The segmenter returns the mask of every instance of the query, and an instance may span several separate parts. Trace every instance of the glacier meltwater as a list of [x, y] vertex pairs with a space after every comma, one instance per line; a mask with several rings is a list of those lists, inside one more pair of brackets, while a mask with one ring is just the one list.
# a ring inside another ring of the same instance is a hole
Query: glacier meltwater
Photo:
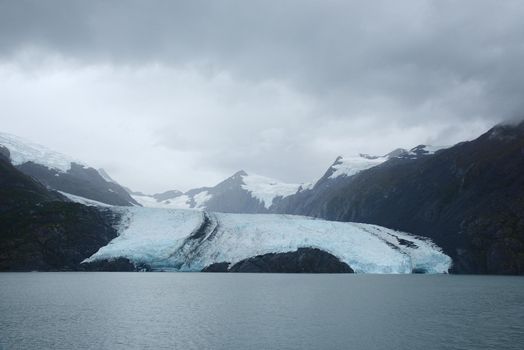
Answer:
[[199, 271], [205, 267], [218, 262], [228, 262], [232, 264], [251, 257], [268, 253], [292, 252], [305, 247], [318, 248], [331, 254], [347, 264], [357, 273], [411, 273], [418, 270], [427, 273], [446, 273], [453, 262], [441, 249], [428, 239], [374, 225], [351, 223], [335, 222], [300, 216], [269, 214], [230, 214], [191, 210], [175, 209], [112, 207], [122, 218], [118, 227], [118, 236], [85, 261], [110, 260], [121, 257], [128, 259], [137, 265], [146, 264], [154, 270]]

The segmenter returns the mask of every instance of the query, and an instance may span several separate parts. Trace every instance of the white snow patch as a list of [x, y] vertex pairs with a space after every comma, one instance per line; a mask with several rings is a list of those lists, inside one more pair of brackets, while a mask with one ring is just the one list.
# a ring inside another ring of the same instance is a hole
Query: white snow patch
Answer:
[[244, 175], [242, 178], [244, 184], [242, 188], [250, 192], [253, 197], [261, 201], [267, 210], [272, 205], [273, 201], [276, 197], [286, 197], [295, 194], [303, 184], [291, 184], [279, 182], [278, 180], [258, 175]]
[[186, 195], [181, 195], [167, 200], [161, 201], [157, 201], [154, 197], [145, 195], [131, 195], [131, 197], [144, 207], [155, 208], [160, 208], [183, 209], [190, 209], [190, 198]]
[[116, 183], [114, 184], [118, 183], [112, 179], [109, 175], [104, 169], [101, 168], [97, 170], [98, 174], [107, 182], [112, 183]]
[[89, 206], [91, 206], [112, 207], [112, 205], [111, 205], [94, 200], [64, 192], [62, 191], [57, 191], [72, 201], [78, 203]]
[[62, 172], [66, 172], [70, 169], [73, 162], [88, 168], [88, 166], [81, 162], [68, 156], [55, 151], [51, 150], [46, 147], [23, 139], [17, 136], [5, 133], [0, 133], [0, 144], [9, 149], [12, 164], [16, 166], [27, 162], [31, 162], [45, 166]]
[[371, 168], [380, 164], [388, 160], [390, 158], [386, 157], [369, 158], [358, 155], [360, 156], [344, 157], [339, 157], [336, 161], [331, 167], [333, 169], [333, 173], [328, 178], [336, 178], [340, 176], [351, 176], [356, 174], [361, 171]]
[[199, 209], [200, 209], [204, 208], [206, 203], [212, 198], [212, 195], [207, 192], [209, 191], [202, 191], [193, 196], [193, 200], [195, 201], [195, 205], [194, 208]]
[[301, 184], [297, 192], [306, 191], [306, 190], [310, 190], [314, 187], [316, 182], [307, 182], [309, 183], [305, 183]]

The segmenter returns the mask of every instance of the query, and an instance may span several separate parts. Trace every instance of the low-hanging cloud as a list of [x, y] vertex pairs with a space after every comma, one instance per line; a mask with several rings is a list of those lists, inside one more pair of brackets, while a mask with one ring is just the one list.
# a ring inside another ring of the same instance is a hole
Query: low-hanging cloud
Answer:
[[125, 184], [148, 191], [210, 185], [239, 168], [291, 181], [307, 181], [319, 176], [337, 154], [360, 152], [384, 153], [393, 148], [414, 146], [419, 143], [447, 144], [474, 137], [497, 122], [521, 118], [524, 110], [524, 21], [523, 1], [368, 1], [288, 1], [254, 1], [126, 2], [108, 1], [0, 1], [0, 99], [2, 128], [70, 153], [106, 168]]

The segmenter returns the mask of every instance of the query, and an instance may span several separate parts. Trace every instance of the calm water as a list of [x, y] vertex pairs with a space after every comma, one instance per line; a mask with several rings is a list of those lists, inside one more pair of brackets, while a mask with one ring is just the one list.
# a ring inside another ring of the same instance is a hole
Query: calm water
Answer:
[[319, 275], [243, 274], [150, 273], [0, 273], [0, 349], [277, 349], [524, 349], [524, 277], [449, 276]]

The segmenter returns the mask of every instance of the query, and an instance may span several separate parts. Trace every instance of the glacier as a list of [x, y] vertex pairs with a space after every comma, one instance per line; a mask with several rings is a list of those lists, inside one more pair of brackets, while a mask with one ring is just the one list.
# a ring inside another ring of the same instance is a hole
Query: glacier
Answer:
[[90, 257], [85, 262], [126, 258], [138, 265], [147, 265], [154, 270], [187, 271], [200, 271], [205, 267], [218, 262], [228, 262], [232, 264], [251, 257], [268, 253], [281, 253], [295, 251], [299, 248], [318, 248], [331, 254], [347, 264], [357, 273], [391, 273], [395, 274], [416, 272], [435, 273], [446, 273], [451, 266], [452, 261], [441, 249], [428, 239], [374, 225], [343, 222], [334, 222], [301, 216], [272, 214], [228, 214], [194, 210], [129, 207], [112, 207], [122, 218], [117, 228], [118, 236]]

